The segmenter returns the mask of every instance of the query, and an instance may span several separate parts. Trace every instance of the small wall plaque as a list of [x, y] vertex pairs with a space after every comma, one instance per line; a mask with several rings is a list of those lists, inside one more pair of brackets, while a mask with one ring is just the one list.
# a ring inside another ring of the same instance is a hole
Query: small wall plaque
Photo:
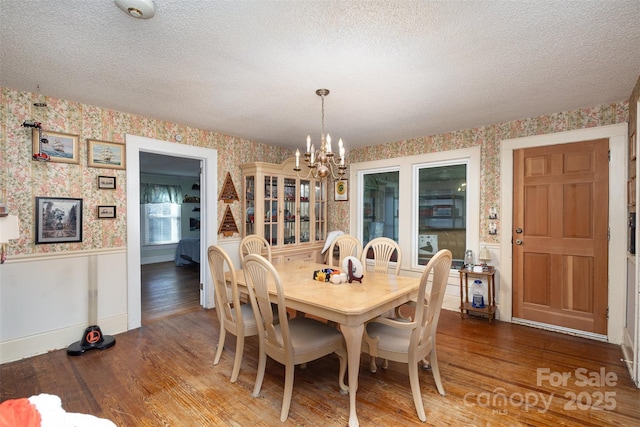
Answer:
[[220, 193], [218, 200], [222, 200], [226, 203], [231, 203], [239, 200], [238, 194], [230, 174], [230, 172], [227, 172], [224, 184]]
[[218, 234], [222, 234], [226, 237], [232, 236], [234, 233], [238, 233], [238, 228], [230, 208], [230, 206], [227, 206], [223, 219], [218, 230]]

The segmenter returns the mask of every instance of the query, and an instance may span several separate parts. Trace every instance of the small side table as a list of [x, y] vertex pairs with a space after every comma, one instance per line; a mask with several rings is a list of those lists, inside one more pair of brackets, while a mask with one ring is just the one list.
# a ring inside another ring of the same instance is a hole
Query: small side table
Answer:
[[[475, 312], [484, 313], [488, 315], [489, 323], [490, 325], [495, 316], [495, 268], [489, 265], [488, 270], [480, 272], [475, 272], [466, 268], [461, 269], [459, 270], [460, 278], [460, 308], [461, 318], [464, 318], [464, 313]], [[469, 300], [469, 291], [468, 280], [469, 276], [474, 277], [486, 277], [488, 284], [488, 290], [487, 294], [488, 300], [483, 308], [473, 307], [472, 303]]]

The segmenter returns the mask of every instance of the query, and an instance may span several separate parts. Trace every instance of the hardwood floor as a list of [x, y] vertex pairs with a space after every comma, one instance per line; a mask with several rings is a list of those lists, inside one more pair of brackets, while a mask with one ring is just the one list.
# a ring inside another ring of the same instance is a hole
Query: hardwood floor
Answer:
[[[350, 400], [339, 393], [337, 383], [338, 361], [335, 354], [310, 363], [305, 370], [297, 368], [289, 420], [280, 424], [279, 417], [283, 392], [284, 368], [269, 358], [261, 395], [257, 398], [251, 397], [257, 366], [257, 337], [247, 338], [241, 372], [235, 385], [229, 382], [236, 340], [228, 336], [220, 363], [214, 367], [213, 362], [219, 327], [215, 311], [202, 309], [183, 315], [171, 316], [116, 336], [116, 346], [102, 351], [94, 350], [77, 357], [68, 356], [64, 349], [0, 366], [0, 401], [43, 393], [59, 395], [66, 411], [87, 413], [111, 419], [119, 426], [270, 426], [274, 425], [309, 426], [347, 426]], [[421, 371], [420, 377], [427, 418], [426, 424], [419, 422], [414, 408], [405, 365], [391, 362], [388, 370], [379, 369], [375, 375], [368, 371], [369, 357], [362, 356], [357, 401], [361, 426], [435, 425], [439, 426], [640, 426], [640, 392], [631, 381], [619, 346], [497, 321], [491, 327], [485, 319], [474, 317], [462, 320], [457, 312], [443, 311], [437, 335], [437, 351], [446, 397], [437, 394], [431, 372]]]
[[174, 261], [141, 265], [141, 313], [143, 326], [168, 317], [185, 314], [196, 311], [202, 310], [199, 300], [200, 291], [199, 287], [200, 281], [199, 264], [176, 266]]

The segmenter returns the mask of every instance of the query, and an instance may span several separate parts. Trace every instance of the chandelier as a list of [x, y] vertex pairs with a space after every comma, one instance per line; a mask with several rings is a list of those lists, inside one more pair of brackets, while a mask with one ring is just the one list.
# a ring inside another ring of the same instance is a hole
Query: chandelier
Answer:
[[346, 171], [345, 158], [345, 150], [341, 138], [338, 144], [338, 154], [337, 158], [332, 150], [331, 143], [331, 137], [327, 134], [325, 139], [324, 120], [324, 98], [330, 93], [328, 89], [317, 89], [316, 94], [321, 97], [322, 103], [322, 123], [320, 147], [317, 151], [314, 144], [311, 144], [311, 139], [310, 135], [307, 136], [306, 147], [306, 151], [304, 154], [304, 161], [306, 162], [308, 169], [306, 176], [300, 176], [300, 150], [296, 149], [296, 161], [294, 170], [300, 178], [307, 178], [310, 176], [323, 179], [329, 176], [336, 180], [342, 179]]

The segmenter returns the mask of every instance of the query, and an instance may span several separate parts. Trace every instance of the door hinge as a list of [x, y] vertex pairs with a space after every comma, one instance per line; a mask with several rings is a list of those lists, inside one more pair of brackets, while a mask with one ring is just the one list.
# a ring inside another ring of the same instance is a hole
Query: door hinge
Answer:
[[609, 307], [607, 307], [606, 314], [606, 318], [609, 319]]
[[611, 159], [611, 152], [612, 151], [608, 150], [608, 161], [612, 160]]
[[205, 289], [204, 288], [203, 283], [200, 283], [199, 288], [201, 290]]
[[610, 231], [610, 227], [608, 227], [607, 232], [607, 238], [609, 242], [610, 240], [610, 236], [611, 232]]

